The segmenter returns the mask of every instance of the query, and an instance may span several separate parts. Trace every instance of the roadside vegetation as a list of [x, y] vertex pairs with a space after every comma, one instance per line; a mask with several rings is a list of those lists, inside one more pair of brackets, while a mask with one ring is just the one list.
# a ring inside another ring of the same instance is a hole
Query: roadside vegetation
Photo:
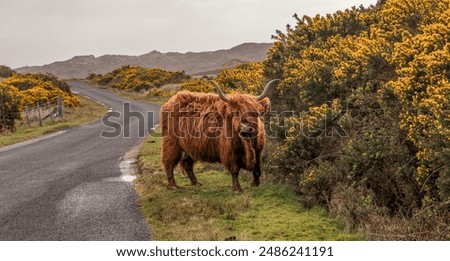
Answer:
[[[210, 77], [193, 77], [188, 75], [183, 72], [173, 71], [167, 71], [156, 68], [145, 68], [127, 65], [105, 74], [91, 74], [86, 78], [90, 83], [102, 88], [108, 88], [122, 96], [140, 100], [145, 100], [160, 103], [166, 101], [172, 96], [179, 91], [208, 92], [212, 92], [214, 89], [213, 85], [209, 83]], [[258, 93], [266, 78], [263, 76], [264, 68], [262, 62], [252, 62], [239, 65], [235, 68], [229, 69], [222, 69], [214, 80], [220, 84], [226, 92], [235, 92]]]
[[156, 240], [361, 240], [363, 236], [345, 232], [344, 224], [337, 219], [329, 217], [326, 210], [322, 207], [316, 207], [308, 210], [303, 207], [293, 187], [265, 181], [257, 188], [250, 188], [251, 177], [250, 173], [242, 175], [244, 192], [239, 194], [230, 193], [231, 176], [220, 165], [210, 164], [198, 164], [195, 169], [199, 180], [204, 184], [200, 187], [191, 186], [188, 178], [182, 175], [179, 171], [175, 174], [181, 189], [175, 191], [166, 189], [167, 182], [165, 174], [161, 166], [161, 146], [162, 140], [156, 129], [153, 135], [147, 139], [141, 150], [139, 158], [139, 166], [140, 174], [136, 182], [137, 191], [140, 195], [141, 208], [150, 226], [152, 233], [152, 238]]
[[[6, 66], [0, 66], [0, 76], [2, 79], [0, 82], [0, 147], [9, 145], [63, 129], [92, 121], [101, 117], [106, 111], [105, 107], [91, 100], [72, 94], [68, 84], [52, 75], [44, 74], [18, 74]], [[24, 110], [51, 103], [55, 103], [58, 98], [61, 98], [63, 108], [63, 117], [49, 117], [49, 120], [43, 121], [43, 126], [39, 126], [36, 121], [32, 122], [25, 119]]]
[[0, 135], [0, 147], [3, 147], [35, 138], [72, 127], [90, 123], [101, 118], [108, 108], [90, 99], [80, 96], [75, 96], [79, 102], [77, 107], [68, 107], [64, 109], [64, 118], [57, 118], [44, 122], [42, 127], [35, 123], [31, 125], [28, 125], [24, 122], [20, 122], [14, 131], [10, 133]]
[[[268, 145], [264, 155], [264, 172], [268, 183], [260, 191], [267, 186], [274, 190], [280, 186], [296, 193], [280, 193], [286, 202], [293, 202], [306, 212], [325, 208], [328, 214], [340, 218], [349, 230], [363, 234], [369, 240], [450, 240], [450, 44], [450, 2], [434, 0], [381, 0], [371, 7], [356, 7], [323, 16], [318, 15], [313, 17], [294, 15], [295, 24], [286, 26], [286, 32], [276, 31], [274, 44], [264, 62], [244, 64], [232, 69], [222, 69], [214, 79], [228, 92], [258, 93], [266, 81], [276, 78], [282, 79], [270, 94], [273, 113], [265, 120], [268, 134]], [[179, 90], [209, 92], [213, 90], [206, 78], [187, 78], [170, 88], [164, 85], [152, 91], [154, 97], [168, 98]], [[251, 189], [240, 196], [222, 195], [227, 201], [216, 200], [225, 211], [241, 211], [245, 196], [257, 201], [258, 192]], [[217, 169], [209, 165], [201, 165], [198, 172], [205, 177], [204, 181], [213, 180], [209, 187], [224, 183]], [[175, 197], [181, 196], [177, 209], [197, 198], [194, 187], [185, 190], [165, 192], [161, 191], [161, 199], [169, 192]], [[161, 174], [157, 168], [160, 163], [155, 161], [153, 168], [146, 166], [138, 184], [145, 192], [145, 178], [158, 178]], [[144, 213], [160, 214], [160, 222], [167, 222], [169, 213], [152, 209], [144, 204]], [[162, 204], [157, 194], [141, 192], [143, 196]], [[222, 239], [231, 235], [242, 238], [238, 233], [220, 234], [216, 238]], [[223, 207], [233, 201], [230, 197], [237, 197], [235, 206]]]
[[78, 99], [71, 93], [69, 85], [65, 82], [58, 79], [55, 76], [47, 74], [18, 74], [9, 69], [11, 73], [6, 73], [9, 67], [3, 66], [0, 70], [3, 76], [8, 76], [0, 82], [0, 134], [5, 134], [14, 132], [16, 125], [22, 118], [22, 113], [25, 108], [30, 108], [47, 103], [56, 101], [60, 97], [65, 107], [75, 107], [79, 105]]
[[4, 65], [0, 65], [0, 79], [5, 78], [11, 77], [15, 72], [9, 67]]
[[108, 87], [115, 89], [134, 93], [146, 98], [161, 97], [168, 97], [171, 87], [177, 88], [180, 83], [191, 78], [191, 77], [183, 72], [175, 71], [168, 71], [156, 68], [144, 68], [136, 66], [131, 66], [127, 65], [117, 69], [109, 73], [103, 75], [99, 74], [90, 74], [87, 79], [101, 86]]
[[270, 126], [277, 132], [274, 151], [268, 152], [266, 170], [281, 181], [296, 185], [307, 206], [324, 205], [333, 214], [342, 217], [350, 228], [366, 233], [369, 239], [412, 240], [450, 240], [450, 234], [450, 134], [450, 41], [450, 1], [387, 0], [369, 8], [358, 7], [325, 16], [305, 17], [295, 16], [296, 26], [288, 26], [286, 32], [277, 32], [275, 44], [264, 63], [266, 78], [282, 78], [271, 98], [273, 109], [279, 111], [290, 110], [294, 112], [280, 123], [274, 122]]

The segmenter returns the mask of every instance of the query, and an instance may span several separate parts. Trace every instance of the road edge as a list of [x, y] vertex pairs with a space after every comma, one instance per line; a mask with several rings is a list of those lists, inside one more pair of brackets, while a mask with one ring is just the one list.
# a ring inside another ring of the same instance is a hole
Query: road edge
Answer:
[[67, 132], [69, 130], [67, 129], [65, 130], [63, 130], [44, 135], [40, 137], [36, 137], [36, 138], [9, 145], [5, 146], [0, 148], [0, 152], [3, 152], [18, 148], [26, 146], [34, 143], [61, 135]]

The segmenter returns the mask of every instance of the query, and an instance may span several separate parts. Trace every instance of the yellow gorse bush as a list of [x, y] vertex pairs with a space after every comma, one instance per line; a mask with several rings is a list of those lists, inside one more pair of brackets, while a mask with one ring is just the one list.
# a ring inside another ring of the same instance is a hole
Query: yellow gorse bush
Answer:
[[[397, 70], [399, 77], [389, 83], [398, 97], [401, 105], [401, 127], [406, 130], [408, 139], [417, 147], [417, 157], [420, 162], [418, 166], [419, 181], [423, 183], [432, 175], [437, 172], [448, 171], [450, 167], [444, 158], [449, 156], [450, 138], [450, 11], [448, 2], [444, 1], [438, 4], [437, 17], [432, 17], [432, 23], [418, 26], [419, 33], [414, 35], [408, 34], [404, 36], [405, 40], [395, 45], [395, 49], [393, 59], [399, 66]], [[434, 1], [423, 1], [429, 5]]]
[[[274, 46], [268, 51], [268, 57], [264, 62], [263, 77], [282, 79], [271, 98], [272, 109], [280, 111], [292, 111], [292, 115], [281, 120], [281, 124], [272, 126], [277, 134], [277, 151], [272, 153], [270, 162], [272, 171], [282, 178], [294, 179], [305, 197], [311, 192], [323, 202], [328, 202], [318, 190], [327, 191], [327, 197], [332, 197], [333, 189], [329, 182], [335, 182], [371, 196], [378, 209], [387, 209], [390, 214], [396, 213], [405, 217], [426, 204], [448, 202], [450, 193], [450, 0], [386, 0], [369, 7], [356, 7], [323, 16], [318, 15], [313, 17], [294, 15], [296, 26], [287, 26], [285, 33], [277, 30]], [[337, 137], [325, 136], [290, 135], [300, 129], [321, 129], [326, 118], [320, 116], [343, 108], [342, 114], [348, 136]], [[332, 103], [341, 105], [333, 109]]]
[[263, 74], [264, 72], [264, 65], [260, 62], [253, 62], [240, 65], [235, 68], [227, 69], [222, 69], [215, 79], [226, 91], [231, 92], [238, 92], [247, 93], [255, 95], [259, 95], [259, 94], [266, 83], [266, 80]]
[[208, 93], [214, 91], [214, 86], [210, 83], [204, 79], [192, 79], [184, 81], [181, 85], [181, 90], [185, 91], [198, 92]]
[[0, 132], [7, 131], [13, 131], [17, 120], [21, 120], [21, 112], [26, 107], [30, 108], [38, 105], [56, 101], [60, 96], [62, 99], [64, 106], [74, 107], [78, 105], [79, 103], [78, 99], [72, 94], [68, 85], [66, 82], [59, 80], [54, 76], [41, 74], [18, 74], [13, 72], [9, 77], [3, 80], [0, 84]]
[[57, 78], [51, 75], [35, 74], [14, 74], [14, 75], [4, 80], [4, 83], [8, 85], [14, 86], [19, 89], [23, 97], [23, 104], [32, 107], [40, 103], [54, 102], [58, 97], [62, 97], [65, 106], [73, 107], [78, 105], [79, 103], [78, 99], [70, 92], [69, 86], [65, 82], [57, 80]]
[[[175, 71], [168, 71], [157, 68], [146, 68], [126, 65], [111, 72], [104, 75], [90, 74], [87, 78], [94, 81], [101, 85], [108, 86], [119, 89], [133, 91], [144, 91], [156, 88], [159, 88], [166, 84], [180, 83], [184, 80], [191, 78], [183, 72]], [[151, 91], [151, 93], [159, 94], [159, 91]]]

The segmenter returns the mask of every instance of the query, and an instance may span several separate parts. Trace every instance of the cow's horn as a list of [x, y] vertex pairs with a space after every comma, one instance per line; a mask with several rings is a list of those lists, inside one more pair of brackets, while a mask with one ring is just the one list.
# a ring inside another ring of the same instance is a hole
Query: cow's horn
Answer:
[[225, 95], [220, 87], [216, 82], [212, 81], [210, 81], [215, 87], [218, 94], [221, 99], [226, 102], [229, 102], [229, 100]]
[[264, 88], [263, 91], [257, 98], [258, 101], [261, 100], [267, 96], [269, 89], [272, 84], [273, 83], [280, 80], [281, 79], [274, 79], [270, 81], [269, 81]]

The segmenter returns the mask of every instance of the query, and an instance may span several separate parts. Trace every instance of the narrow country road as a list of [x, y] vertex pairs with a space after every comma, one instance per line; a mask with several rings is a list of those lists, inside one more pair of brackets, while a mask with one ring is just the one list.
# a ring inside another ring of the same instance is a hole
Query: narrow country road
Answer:
[[[112, 125], [105, 126], [100, 120], [90, 124], [66, 130], [55, 136], [19, 146], [0, 149], [0, 240], [150, 240], [149, 228], [140, 212], [137, 202], [137, 195], [130, 180], [124, 178], [119, 166], [120, 158], [143, 138], [138, 137], [138, 127], [148, 129], [148, 123], [139, 122], [138, 117], [131, 117], [128, 126], [121, 126], [125, 129], [129, 127], [129, 137], [123, 137], [123, 130], [118, 137], [110, 138], [100, 137], [102, 131], [113, 132]], [[159, 106], [125, 99], [105, 90], [91, 88], [82, 82], [68, 81], [74, 91], [106, 104], [115, 113], [124, 111], [124, 103], [130, 103], [130, 112], [141, 112], [148, 121], [147, 112], [153, 112], [154, 118], [149, 120], [151, 128], [159, 119]], [[120, 119], [114, 118], [110, 122], [123, 123], [123, 115]]]

